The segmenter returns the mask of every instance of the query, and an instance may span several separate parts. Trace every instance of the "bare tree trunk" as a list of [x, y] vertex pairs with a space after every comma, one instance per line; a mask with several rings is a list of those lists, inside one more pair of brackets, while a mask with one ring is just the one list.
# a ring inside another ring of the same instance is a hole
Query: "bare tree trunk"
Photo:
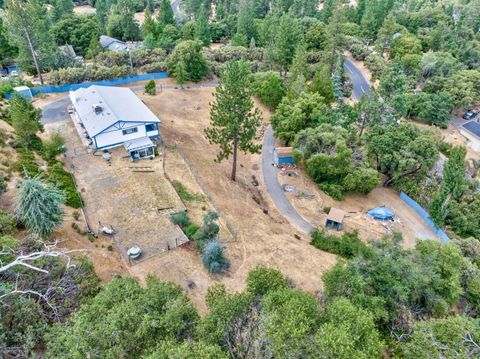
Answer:
[[236, 130], [234, 134], [233, 153], [233, 160], [231, 176], [231, 180], [234, 181], [236, 180], [236, 176], [237, 158], [238, 140], [238, 134]]
[[31, 41], [30, 35], [26, 29], [24, 29], [29, 46], [36, 69], [37, 73], [39, 77], [40, 82], [43, 86], [44, 82], [43, 78], [41, 72], [41, 71], [33, 45]]
[[362, 137], [363, 132], [366, 125], [366, 115], [364, 114], [362, 114], [362, 121], [360, 130], [359, 137]]

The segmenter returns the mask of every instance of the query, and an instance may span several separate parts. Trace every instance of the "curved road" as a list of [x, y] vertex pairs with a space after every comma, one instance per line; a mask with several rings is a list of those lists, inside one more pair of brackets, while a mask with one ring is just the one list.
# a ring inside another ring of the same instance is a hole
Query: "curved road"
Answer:
[[[312, 224], [305, 220], [295, 209], [286, 196], [278, 180], [278, 174], [279, 170], [273, 164], [273, 152], [275, 140], [272, 128], [270, 126], [265, 133], [262, 151], [262, 168], [264, 177], [265, 187], [276, 207], [281, 213], [285, 217], [294, 225], [304, 233], [309, 234], [313, 228]], [[358, 102], [364, 93], [368, 93], [370, 89], [370, 85], [368, 81], [357, 67], [349, 60], [345, 58], [344, 68], [352, 80], [353, 84], [353, 88], [352, 95]]]
[[[273, 152], [275, 140], [272, 128], [270, 126], [265, 133], [262, 151], [262, 168], [266, 190], [269, 194], [276, 207], [285, 218], [304, 233], [309, 234], [314, 227], [300, 215], [292, 205], [286, 196], [278, 180], [278, 168], [273, 166]], [[43, 107], [41, 123], [45, 124], [52, 123], [68, 119], [67, 106], [71, 103], [66, 93], [65, 96]], [[345, 59], [344, 69], [349, 74], [353, 82], [353, 96], [358, 101], [364, 93], [369, 93], [370, 85], [361, 72], [351, 61]], [[216, 87], [216, 83], [200, 84], [191, 85], [190, 87]], [[134, 92], [143, 89], [143, 86], [130, 87]], [[163, 88], [174, 88], [179, 86], [173, 85], [163, 86]]]

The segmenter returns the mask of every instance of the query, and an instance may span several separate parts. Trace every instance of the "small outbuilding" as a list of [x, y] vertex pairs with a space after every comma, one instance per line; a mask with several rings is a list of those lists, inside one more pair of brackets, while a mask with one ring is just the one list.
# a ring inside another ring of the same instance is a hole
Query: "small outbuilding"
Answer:
[[388, 220], [393, 221], [395, 216], [393, 211], [391, 209], [381, 206], [383, 207], [377, 207], [368, 211], [367, 214], [371, 216], [373, 219], [380, 220]]
[[330, 211], [327, 216], [326, 222], [325, 224], [327, 228], [335, 229], [339, 232], [341, 230], [343, 226], [343, 222], [347, 212], [337, 208], [331, 208]]
[[26, 86], [17, 86], [19, 87], [14, 87], [14, 92], [17, 93], [23, 97], [31, 100], [33, 97], [32, 93], [30, 88]]
[[292, 147], [276, 147], [273, 154], [274, 156], [274, 164], [277, 166], [285, 165], [294, 163], [294, 160], [292, 156], [292, 151], [293, 151]]

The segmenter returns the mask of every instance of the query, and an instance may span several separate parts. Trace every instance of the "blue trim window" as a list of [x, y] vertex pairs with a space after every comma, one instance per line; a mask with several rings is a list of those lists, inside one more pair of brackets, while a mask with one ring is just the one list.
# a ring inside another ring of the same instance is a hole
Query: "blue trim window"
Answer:
[[144, 127], [146, 128], [146, 132], [156, 131], [157, 129], [157, 128], [156, 124], [148, 124]]
[[127, 135], [131, 134], [136, 133], [138, 132], [138, 128], [137, 127], [131, 127], [133, 128], [129, 128], [121, 131], [123, 135]]

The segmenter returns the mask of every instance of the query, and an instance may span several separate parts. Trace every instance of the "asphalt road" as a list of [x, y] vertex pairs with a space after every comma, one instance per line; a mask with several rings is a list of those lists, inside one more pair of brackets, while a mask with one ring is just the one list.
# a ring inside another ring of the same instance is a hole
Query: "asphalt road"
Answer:
[[368, 93], [370, 89], [370, 85], [367, 79], [363, 75], [362, 73], [349, 59], [345, 58], [344, 65], [344, 69], [349, 75], [352, 80], [353, 84], [353, 89], [352, 93], [354, 98], [359, 101], [364, 93]]
[[273, 166], [273, 152], [275, 144], [275, 139], [273, 134], [273, 130], [270, 126], [265, 133], [262, 150], [262, 169], [264, 177], [265, 186], [276, 207], [281, 213], [286, 218], [303, 232], [309, 234], [314, 227], [302, 217], [294, 208], [286, 196], [283, 189], [280, 184], [277, 176], [279, 171], [277, 167]]
[[[262, 151], [262, 168], [264, 177], [265, 187], [276, 207], [281, 213], [286, 218], [303, 232], [309, 235], [314, 227], [300, 215], [292, 205], [286, 196], [278, 180], [278, 169], [272, 165], [274, 163], [273, 156], [273, 152], [275, 140], [272, 128], [270, 126], [265, 133]], [[364, 93], [368, 93], [370, 89], [369, 83], [358, 68], [349, 60], [345, 58], [344, 67], [351, 78], [353, 83], [353, 97], [358, 101]]]
[[[309, 234], [314, 227], [298, 213], [287, 198], [278, 180], [278, 169], [272, 165], [274, 163], [273, 158], [273, 152], [275, 140], [272, 129], [270, 126], [265, 133], [262, 152], [262, 169], [264, 177], [265, 187], [276, 207], [281, 213], [286, 218], [303, 232]], [[67, 107], [70, 101], [67, 95], [64, 97], [47, 105], [43, 109], [42, 118], [41, 120], [43, 124], [53, 123], [67, 119]], [[345, 61], [345, 69], [350, 76], [353, 82], [353, 96], [358, 101], [364, 93], [368, 93], [370, 86], [360, 71], [347, 58]], [[219, 84], [214, 83], [209, 84], [199, 84], [191, 85], [191, 87], [214, 87]], [[135, 86], [130, 88], [136, 92], [144, 88], [143, 86]], [[162, 88], [174, 88], [179, 86], [169, 85]]]

